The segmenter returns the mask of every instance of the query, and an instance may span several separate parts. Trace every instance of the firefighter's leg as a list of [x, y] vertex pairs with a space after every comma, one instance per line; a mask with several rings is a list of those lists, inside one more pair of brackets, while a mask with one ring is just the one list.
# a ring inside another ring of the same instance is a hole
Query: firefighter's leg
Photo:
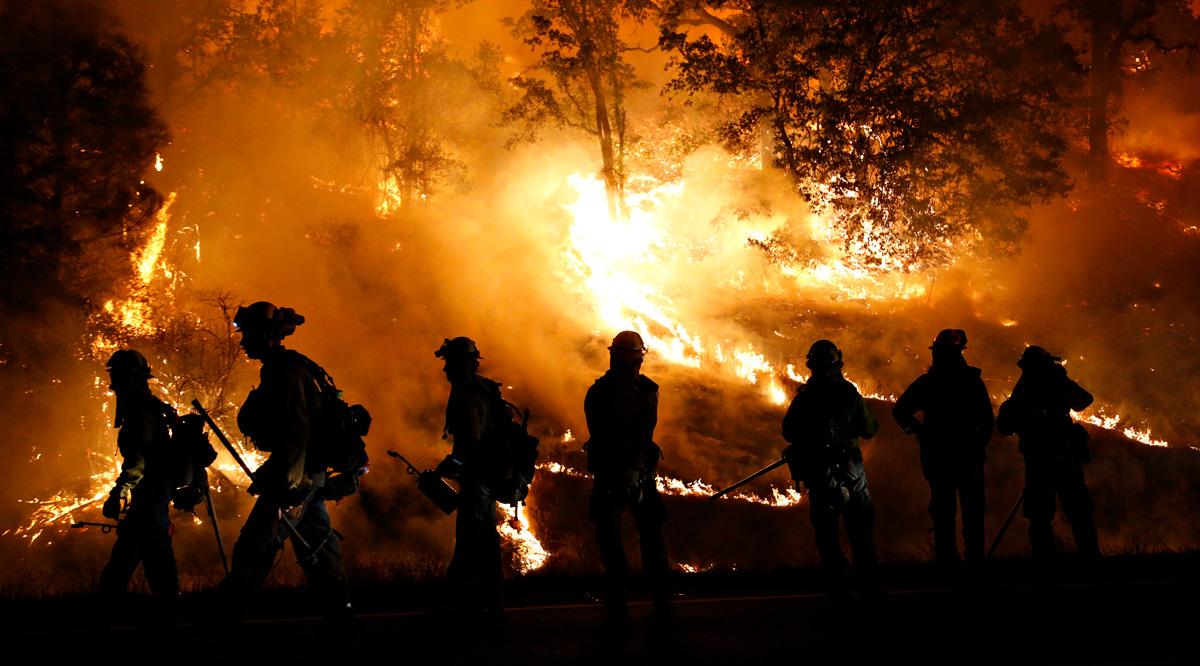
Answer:
[[286, 536], [285, 528], [279, 518], [279, 504], [261, 495], [253, 507], [234, 544], [229, 573], [222, 582], [219, 590], [225, 603], [232, 606], [234, 613], [241, 614], [250, 594], [257, 590], [269, 574]]
[[1082, 465], [1074, 464], [1062, 474], [1059, 493], [1064, 513], [1071, 525], [1077, 551], [1082, 558], [1097, 558], [1101, 555], [1098, 543], [1098, 538], [1094, 522], [1094, 502], [1085, 481]]
[[589, 502], [589, 514], [595, 524], [599, 553], [605, 569], [605, 600], [611, 614], [625, 611], [625, 585], [628, 572], [628, 564], [621, 539], [621, 514], [624, 509], [623, 497], [615, 490], [598, 483], [593, 485], [593, 489]]
[[872, 593], [878, 591], [877, 556], [874, 539], [875, 511], [864, 475], [850, 491], [844, 511], [847, 532], [852, 552], [854, 569], [859, 587], [863, 592]]
[[1052, 524], [1056, 509], [1053, 479], [1053, 471], [1048, 463], [1041, 461], [1031, 462], [1027, 460], [1023, 513], [1029, 521], [1029, 535], [1032, 554], [1035, 560], [1047, 561], [1054, 558], [1054, 544]]
[[663, 527], [666, 519], [666, 507], [653, 484], [644, 489], [641, 501], [631, 507], [631, 511], [638, 533], [643, 570], [651, 581], [655, 603], [661, 606], [667, 603], [670, 595], [669, 578], [670, 574], [668, 557]]
[[964, 472], [959, 481], [959, 491], [962, 509], [962, 519], [965, 556], [969, 562], [983, 562], [985, 555], [985, 482], [983, 465], [977, 465]]
[[499, 545], [499, 538], [495, 522], [495, 504], [485, 489], [476, 484], [464, 483], [460, 489], [458, 510], [456, 520], [456, 535], [455, 550], [447, 576], [456, 586], [460, 608], [494, 607], [499, 601], [501, 577]]
[[308, 581], [316, 595], [322, 612], [328, 617], [344, 617], [351, 612], [351, 604], [347, 579], [343, 564], [341, 538], [333, 530], [325, 501], [313, 500], [297, 524], [297, 530], [314, 552], [309, 552], [293, 538], [292, 545]]
[[480, 576], [483, 583], [481, 590], [481, 600], [485, 608], [494, 611], [500, 611], [504, 605], [501, 541], [497, 525], [496, 502], [488, 492], [482, 500], [480, 522], [482, 529], [480, 536], [481, 547]]
[[156, 505], [145, 518], [145, 525], [142, 542], [142, 557], [145, 576], [148, 584], [158, 602], [160, 612], [168, 617], [159, 618], [167, 622], [172, 621], [177, 605], [179, 589], [177, 567], [170, 534], [169, 506], [165, 501]]
[[135, 526], [123, 522], [117, 530], [117, 537], [112, 549], [109, 561], [102, 571], [98, 592], [103, 600], [111, 601], [126, 594], [129, 582], [140, 563], [141, 555], [141, 536]]
[[930, 478], [930, 501], [928, 510], [933, 522], [935, 549], [935, 559], [940, 562], [953, 562], [959, 559], [956, 529], [957, 512], [956, 499], [956, 487], [953, 479], [948, 474]]
[[840, 590], [846, 573], [847, 561], [839, 542], [839, 533], [838, 520], [841, 507], [840, 491], [833, 489], [837, 494], [826, 488], [810, 489], [809, 497], [810, 505], [810, 520], [814, 530], [814, 540], [820, 559], [820, 563], [831, 591]]

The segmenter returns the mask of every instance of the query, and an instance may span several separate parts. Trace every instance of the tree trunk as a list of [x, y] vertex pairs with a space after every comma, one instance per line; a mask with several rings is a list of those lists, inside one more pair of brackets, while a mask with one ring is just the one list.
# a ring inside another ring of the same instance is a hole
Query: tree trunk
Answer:
[[589, 82], [594, 98], [596, 131], [602, 159], [602, 173], [605, 183], [610, 215], [615, 219], [619, 219], [622, 213], [623, 194], [618, 171], [615, 162], [613, 136], [606, 97], [599, 72], [594, 67], [589, 69]]
[[1089, 122], [1088, 133], [1090, 165], [1089, 176], [1092, 181], [1103, 181], [1107, 176], [1110, 157], [1108, 138], [1109, 130], [1109, 103], [1117, 79], [1120, 51], [1120, 45], [1105, 12], [1101, 12], [1092, 18], [1091, 33], [1091, 70], [1089, 100]]

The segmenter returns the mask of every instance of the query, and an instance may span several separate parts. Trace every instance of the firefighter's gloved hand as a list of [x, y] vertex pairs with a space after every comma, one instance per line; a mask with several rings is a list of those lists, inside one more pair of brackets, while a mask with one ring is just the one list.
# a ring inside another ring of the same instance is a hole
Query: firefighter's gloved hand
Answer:
[[459, 477], [463, 464], [451, 454], [448, 455], [440, 462], [435, 471], [444, 478], [455, 479]]
[[309, 500], [310, 495], [315, 490], [310, 486], [289, 489], [284, 495], [284, 505], [288, 507], [295, 507], [300, 506]]
[[122, 484], [113, 488], [102, 507], [102, 516], [115, 520], [119, 519], [124, 501], [128, 499], [130, 493], [127, 487]]
[[353, 473], [343, 473], [331, 475], [326, 481], [325, 484], [319, 492], [318, 496], [322, 499], [334, 501], [340, 500], [356, 492], [359, 486], [359, 476]]
[[804, 471], [798, 448], [796, 444], [791, 444], [782, 451], [781, 457], [784, 458], [788, 466], [792, 479], [798, 483], [803, 480]]
[[194, 485], [188, 485], [175, 491], [173, 502], [174, 506], [178, 510], [189, 512], [193, 512], [196, 505], [202, 501], [203, 497], [203, 491], [198, 487]]
[[250, 485], [247, 489], [248, 494], [252, 496], [257, 496], [262, 493], [262, 487], [258, 480], [253, 480]]

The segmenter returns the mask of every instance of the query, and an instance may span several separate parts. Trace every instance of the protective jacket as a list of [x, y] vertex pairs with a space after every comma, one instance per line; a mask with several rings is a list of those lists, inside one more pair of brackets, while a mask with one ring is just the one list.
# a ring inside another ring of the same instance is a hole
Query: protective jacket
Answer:
[[599, 480], [620, 479], [636, 473], [642, 480], [652, 478], [661, 454], [653, 439], [657, 421], [658, 385], [647, 377], [640, 374], [632, 380], [624, 379], [611, 370], [595, 381], [586, 394], [584, 408], [589, 437], [586, 447], [589, 471]]
[[1047, 367], [1031, 368], [1024, 371], [1014, 387], [1011, 397], [1002, 404], [996, 426], [1004, 434], [1019, 434], [1020, 450], [1027, 458], [1068, 453], [1071, 446], [1079, 437], [1083, 437], [1086, 446], [1086, 432], [1079, 432], [1070, 415], [1071, 410], [1080, 411], [1088, 407], [1093, 401], [1092, 395], [1068, 377], [1065, 369], [1058, 364]]
[[312, 444], [314, 421], [319, 413], [321, 396], [303, 357], [296, 352], [281, 347], [273, 350], [263, 359], [259, 386], [253, 389], [238, 414], [238, 425], [242, 432], [251, 438], [257, 449], [270, 453], [270, 457], [256, 473], [256, 482], [264, 492], [282, 492], [307, 487], [312, 483], [308, 475], [325, 470], [307, 468], [320, 466], [318, 461], [309, 459], [309, 449]]
[[495, 420], [504, 416], [497, 408], [500, 403], [500, 384], [477, 374], [466, 380], [452, 384], [445, 412], [445, 433], [453, 438], [452, 454], [463, 466], [463, 474], [477, 480], [489, 479], [499, 462], [496, 458], [499, 452], [494, 450]]
[[783, 437], [791, 444], [785, 452], [794, 477], [810, 487], [828, 482], [841, 485], [865, 478], [858, 438], [872, 438], [880, 426], [855, 386], [840, 376], [829, 378], [815, 374], [808, 382], [801, 386], [788, 409], [783, 422]]
[[[931, 463], [942, 462], [957, 463], [955, 467], [983, 464], [994, 421], [991, 400], [978, 368], [971, 367], [960, 357], [952, 361], [936, 362], [928, 372], [917, 378], [902, 394], [893, 408], [893, 416], [905, 432], [916, 432], [921, 448], [922, 462], [928, 473]], [[923, 412], [923, 421], [917, 421], [916, 412]]]
[[116, 482], [117, 487], [131, 490], [133, 498], [153, 496], [153, 501], [166, 501], [170, 495], [172, 479], [170, 448], [171, 438], [166, 415], [169, 408], [146, 388], [131, 395], [119, 397], [114, 427], [119, 428], [118, 439], [118, 448], [123, 458], [121, 472]]

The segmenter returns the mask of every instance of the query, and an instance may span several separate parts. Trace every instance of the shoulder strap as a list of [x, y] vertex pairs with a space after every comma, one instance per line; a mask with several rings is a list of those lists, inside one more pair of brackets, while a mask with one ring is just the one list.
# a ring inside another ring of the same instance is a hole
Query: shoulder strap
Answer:
[[526, 427], [529, 419], [529, 409], [523, 410], [515, 404], [507, 400], [503, 397], [500, 383], [484, 377], [480, 377], [483, 385], [489, 389], [489, 396], [503, 412], [508, 412], [510, 422], [515, 418], [519, 418], [522, 427]]
[[289, 349], [289, 354], [307, 370], [309, 374], [317, 385], [319, 390], [323, 392], [331, 389], [336, 392], [337, 388], [333, 378], [326, 370], [317, 363], [298, 351]]

